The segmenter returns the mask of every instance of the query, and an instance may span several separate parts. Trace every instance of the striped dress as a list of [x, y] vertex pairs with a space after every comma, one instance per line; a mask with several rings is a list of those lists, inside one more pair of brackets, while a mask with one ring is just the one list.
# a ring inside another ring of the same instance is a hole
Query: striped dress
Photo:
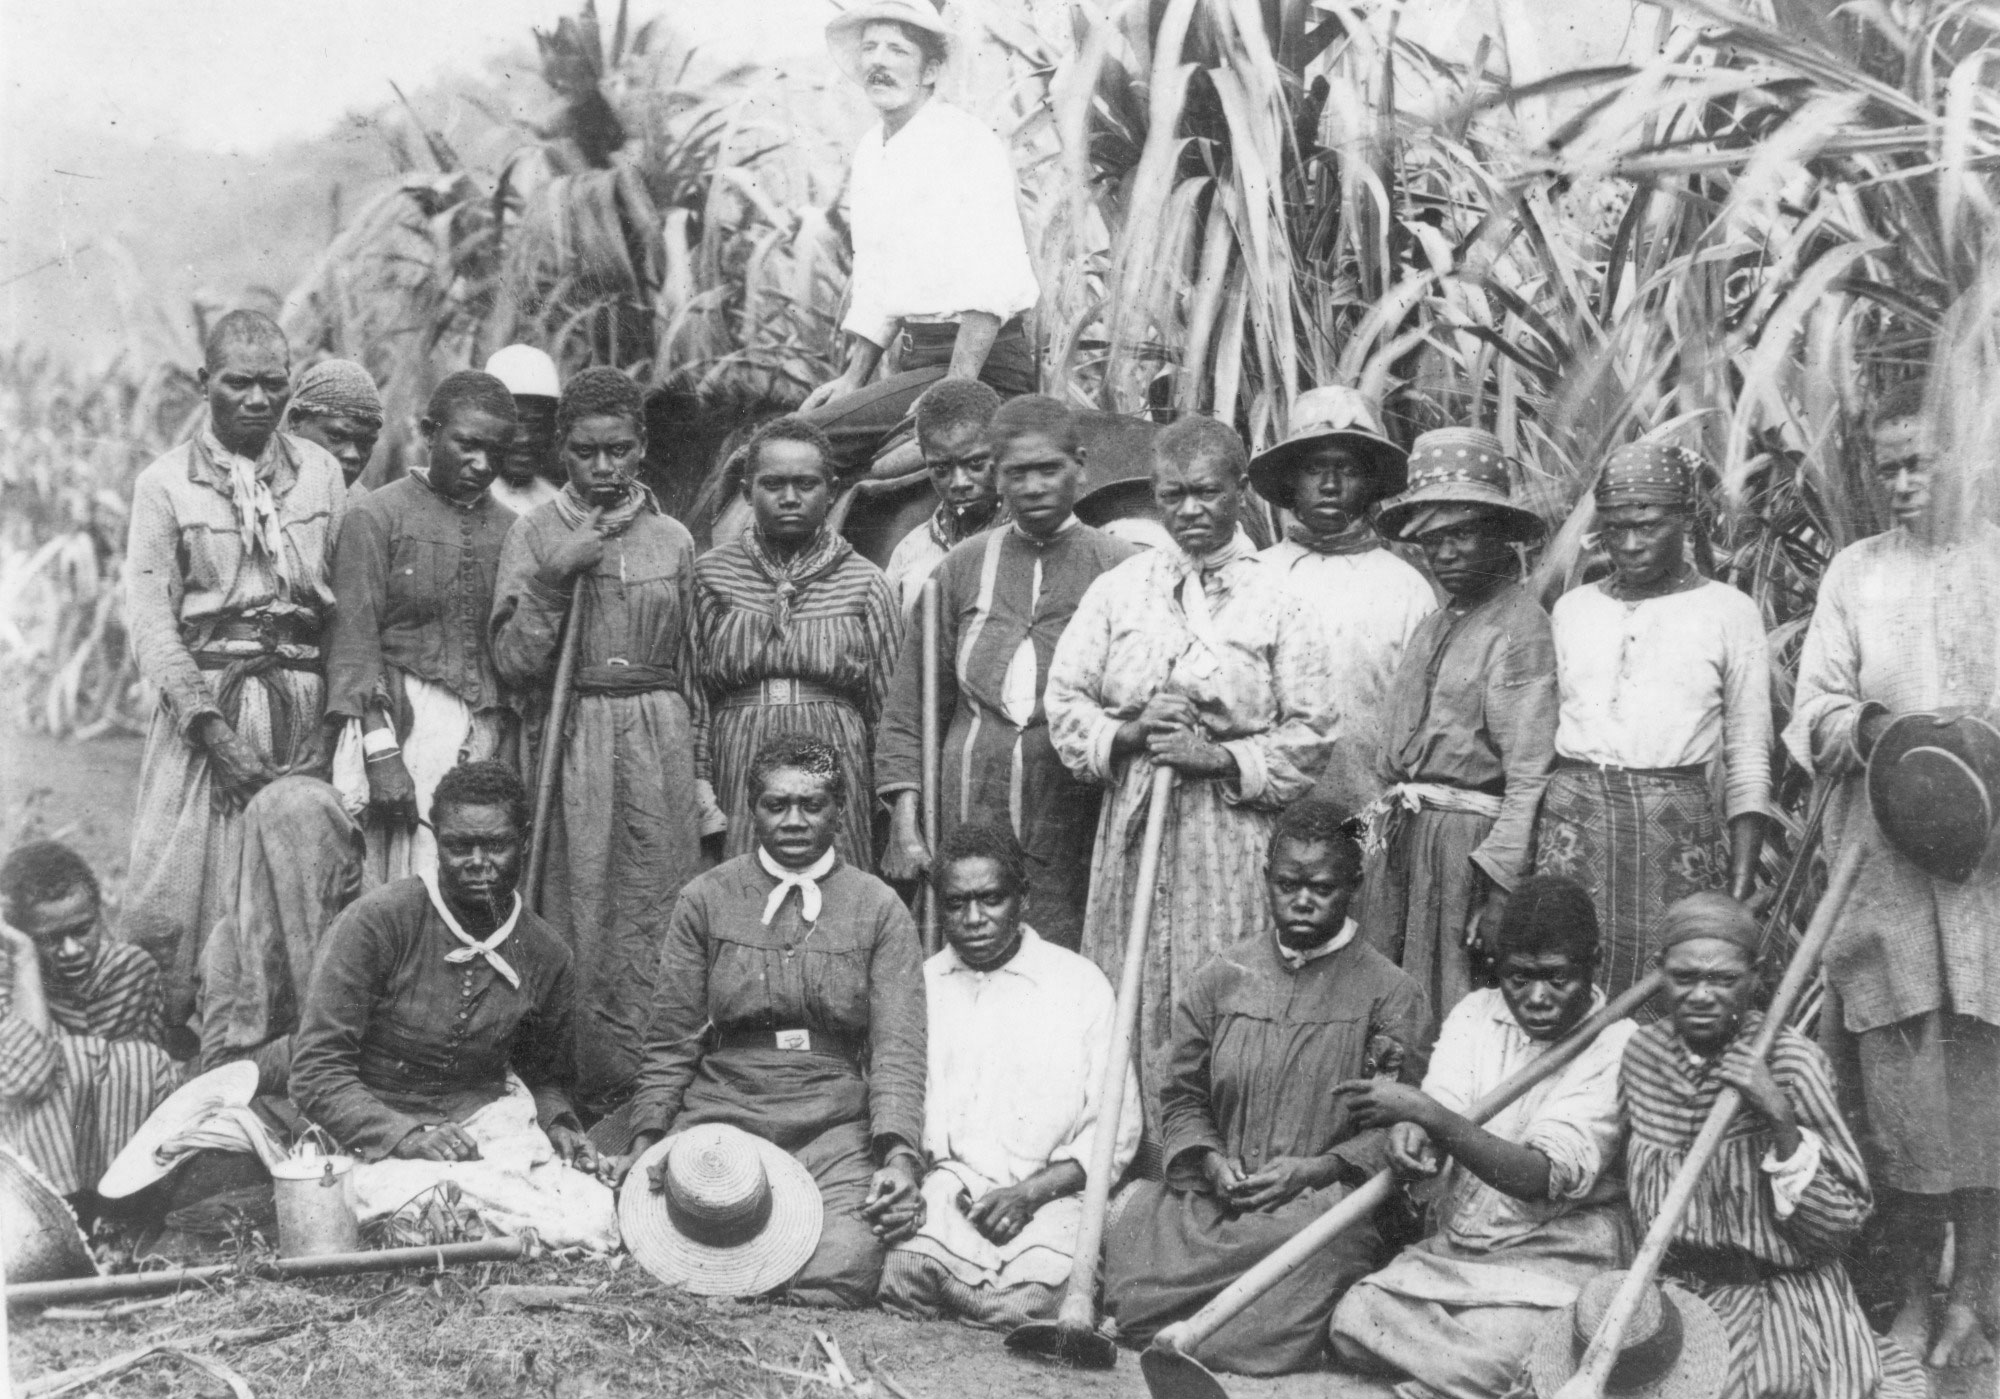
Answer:
[[902, 620], [900, 608], [882, 573], [838, 536], [826, 531], [792, 558], [776, 559], [753, 529], [706, 554], [695, 565], [695, 605], [701, 675], [710, 706], [710, 751], [717, 799], [728, 819], [726, 855], [746, 854], [756, 846], [748, 789], [749, 767], [761, 745], [780, 732], [799, 731], [832, 743], [845, 757], [848, 800], [834, 841], [843, 859], [866, 871], [875, 867], [871, 820], [874, 786], [870, 740], [896, 663]]
[[94, 963], [86, 975], [71, 986], [43, 982], [50, 1029], [42, 1031], [12, 1014], [13, 977], [0, 952], [0, 1142], [32, 1163], [60, 1194], [68, 1195], [94, 1187], [106, 1167], [161, 1101], [180, 1083], [181, 1071], [156, 1042], [162, 1037], [162, 975], [152, 958], [134, 946], [101, 942]]
[[[1858, 1399], [1925, 1394], [1924, 1378], [1914, 1359], [1892, 1342], [1873, 1335], [1839, 1257], [1871, 1212], [1872, 1196], [1860, 1153], [1836, 1106], [1829, 1065], [1819, 1048], [1789, 1028], [1780, 1034], [1769, 1060], [1774, 1077], [1790, 1098], [1799, 1126], [1820, 1138], [1819, 1166], [1788, 1216], [1780, 1218], [1772, 1178], [1760, 1165], [1772, 1147], [1770, 1130], [1747, 1108], [1739, 1113], [1715, 1158], [1703, 1171], [1661, 1271], [1710, 1303], [1731, 1337], [1732, 1362], [1724, 1399]], [[1629, 1042], [1621, 1068], [1619, 1099], [1630, 1124], [1626, 1186], [1636, 1225], [1648, 1230], [1722, 1086], [1710, 1063], [1691, 1055], [1665, 1021], [1645, 1026]], [[1738, 1033], [1753, 1037], [1762, 1016], [1751, 1014]]]

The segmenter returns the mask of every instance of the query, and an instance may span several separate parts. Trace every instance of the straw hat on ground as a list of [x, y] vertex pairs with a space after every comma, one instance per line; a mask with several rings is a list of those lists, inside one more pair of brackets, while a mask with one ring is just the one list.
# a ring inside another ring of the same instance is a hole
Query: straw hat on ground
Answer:
[[936, 7], [927, 0], [866, 0], [850, 7], [828, 24], [826, 32], [828, 45], [836, 64], [849, 79], [857, 83], [863, 82], [863, 68], [860, 51], [863, 31], [871, 23], [896, 22], [937, 36], [949, 54], [953, 36]]
[[[823, 1205], [817, 1185], [805, 1167], [780, 1147], [730, 1125], [705, 1123], [661, 1140], [634, 1162], [618, 1196], [619, 1223], [626, 1246], [641, 1265], [665, 1283], [698, 1295], [745, 1297], [768, 1293], [796, 1275], [816, 1250], [823, 1226]], [[651, 1189], [651, 1168], [664, 1160], [665, 1190]]]
[[1491, 432], [1455, 426], [1426, 433], [1416, 440], [1409, 458], [1409, 488], [1380, 507], [1377, 526], [1388, 537], [1411, 539], [1479, 512], [1499, 516], [1515, 539], [1526, 542], [1539, 538], [1546, 527], [1538, 515], [1514, 502], [1504, 446]]
[[1966, 881], [1982, 862], [1996, 821], [1996, 799], [2000, 799], [2000, 730], [1977, 716], [1920, 713], [1899, 716], [1881, 733], [1869, 755], [1866, 786], [1872, 814], [1891, 847], [1929, 874], [1958, 884]]
[[[1728, 1338], [1719, 1318], [1705, 1302], [1670, 1282], [1649, 1285], [1629, 1325], [1605, 1388], [1607, 1399], [1718, 1399], [1727, 1376], [1730, 1355]], [[1623, 1270], [1597, 1274], [1584, 1285], [1575, 1303], [1547, 1318], [1528, 1356], [1528, 1371], [1536, 1395], [1549, 1399], [1576, 1373], [1579, 1362], [1626, 1274]]]
[[73, 1213], [65, 1201], [27, 1160], [0, 1146], [0, 1269], [9, 1283], [52, 1281], [95, 1275], [98, 1271]]
[[1326, 386], [1304, 392], [1293, 402], [1286, 439], [1251, 459], [1248, 476], [1255, 491], [1281, 509], [1292, 509], [1295, 468], [1317, 448], [1324, 445], [1347, 447], [1372, 466], [1376, 478], [1378, 499], [1405, 490], [1409, 461], [1403, 450], [1388, 439], [1374, 407], [1360, 391], [1340, 386]]
[[97, 1194], [107, 1199], [121, 1199], [134, 1194], [166, 1177], [191, 1152], [177, 1152], [162, 1161], [160, 1149], [217, 1109], [248, 1106], [255, 1097], [259, 1075], [255, 1063], [245, 1060], [226, 1064], [190, 1080], [167, 1098], [145, 1121], [108, 1168], [97, 1186]]

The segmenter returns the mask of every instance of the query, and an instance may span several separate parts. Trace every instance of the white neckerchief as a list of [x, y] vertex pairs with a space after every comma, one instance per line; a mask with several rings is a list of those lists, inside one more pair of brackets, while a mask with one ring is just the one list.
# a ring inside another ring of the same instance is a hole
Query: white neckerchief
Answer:
[[835, 850], [830, 848], [811, 866], [803, 870], [791, 870], [781, 865], [760, 845], [757, 851], [759, 863], [766, 873], [779, 881], [778, 885], [769, 895], [762, 914], [762, 923], [767, 926], [772, 923], [780, 909], [789, 890], [797, 888], [800, 894], [802, 918], [809, 924], [816, 922], [821, 912], [822, 897], [818, 882], [833, 870], [837, 859]]
[[516, 990], [522, 985], [520, 975], [497, 950], [513, 931], [522, 910], [522, 901], [518, 891], [514, 892], [512, 909], [506, 920], [483, 943], [467, 933], [448, 907], [439, 890], [435, 871], [427, 870], [419, 874], [433, 907], [454, 937], [463, 945], [445, 954], [447, 963], [462, 964], [481, 957]]
[[1328, 942], [1314, 948], [1303, 950], [1290, 949], [1277, 939], [1278, 934], [1274, 931], [1274, 941], [1281, 959], [1290, 971], [1297, 972], [1310, 963], [1338, 952], [1353, 940], [1357, 932], [1357, 924], [1353, 918], [1349, 917], [1338, 934]]

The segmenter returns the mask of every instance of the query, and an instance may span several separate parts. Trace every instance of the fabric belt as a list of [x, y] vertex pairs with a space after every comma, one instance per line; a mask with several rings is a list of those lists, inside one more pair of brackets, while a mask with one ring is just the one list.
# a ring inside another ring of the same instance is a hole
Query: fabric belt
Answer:
[[609, 695], [631, 695], [663, 690], [680, 691], [679, 677], [674, 667], [632, 663], [615, 657], [602, 663], [579, 667], [574, 682], [575, 691], [582, 694]]
[[[198, 624], [182, 624], [183, 642], [193, 648], [198, 643], [204, 649], [228, 643], [253, 643], [259, 651], [274, 651], [281, 647], [310, 648], [317, 654], [321, 638], [321, 628], [318, 622], [290, 616], [256, 615], [223, 619], [210, 625], [204, 638], [200, 636], [201, 628]], [[231, 660], [241, 660], [246, 653], [239, 649]]]
[[852, 706], [847, 698], [828, 687], [815, 682], [787, 678], [766, 680], [734, 690], [721, 699], [716, 707], [724, 709], [792, 705], [827, 702]]
[[1721, 1250], [1677, 1243], [1669, 1246], [1662, 1263], [1662, 1271], [1712, 1286], [1746, 1286], [1757, 1285], [1797, 1271], [1733, 1250]]
[[1603, 764], [1559, 754], [1555, 759], [1555, 770], [1595, 772], [1607, 776], [1624, 776], [1639, 779], [1678, 781], [1695, 780], [1707, 781], [1707, 766], [1703, 764], [1655, 768], [1634, 768]]
[[317, 673], [321, 670], [321, 658], [316, 646], [308, 656], [289, 656], [267, 653], [196, 651], [193, 655], [198, 668], [204, 671], [223, 671], [235, 666], [246, 666], [245, 678], [266, 672], [271, 669], [281, 669]]
[[864, 1058], [860, 1043], [839, 1033], [796, 1028], [784, 1029], [714, 1031], [712, 1038], [713, 1049], [772, 1049], [841, 1059], [858, 1067]]

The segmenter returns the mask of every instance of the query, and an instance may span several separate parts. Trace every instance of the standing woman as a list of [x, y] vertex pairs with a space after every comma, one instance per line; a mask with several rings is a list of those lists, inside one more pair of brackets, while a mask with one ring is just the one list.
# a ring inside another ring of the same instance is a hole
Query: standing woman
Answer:
[[793, 731], [823, 739], [841, 754], [845, 788], [834, 842], [842, 858], [864, 870], [874, 869], [869, 796], [875, 789], [870, 741], [896, 662], [902, 615], [884, 575], [826, 524], [834, 487], [833, 452], [822, 433], [802, 418], [788, 415], [763, 427], [745, 449], [742, 488], [755, 518], [751, 528], [701, 558], [694, 569], [702, 676], [712, 709], [715, 783], [728, 823], [726, 855], [734, 857], [754, 848], [749, 775], [752, 757], [776, 734]]
[[562, 629], [575, 590], [582, 587], [579, 642], [541, 903], [544, 917], [569, 937], [577, 958], [576, 1060], [579, 1104], [594, 1113], [608, 1111], [630, 1096], [658, 958], [658, 938], [684, 885], [701, 868], [701, 837], [722, 829], [709, 776], [707, 714], [695, 662], [693, 541], [685, 527], [661, 512], [650, 491], [634, 478], [646, 448], [642, 392], [624, 373], [601, 367], [576, 375], [562, 393], [556, 419], [557, 452], [569, 479], [559, 494], [515, 522], [502, 553], [492, 615], [493, 657], [503, 678], [520, 692], [545, 695], [556, 668]]
[[515, 403], [498, 378], [464, 370], [446, 377], [431, 395], [421, 424], [427, 463], [374, 492], [354, 495], [333, 554], [336, 608], [328, 657], [326, 719], [337, 731], [333, 781], [351, 815], [365, 806], [369, 885], [437, 869], [436, 846], [429, 823], [432, 790], [453, 767], [512, 751], [512, 723], [489, 652], [487, 628], [501, 548], [515, 517], [491, 498], [488, 489], [515, 430]]
[[[1600, 536], [1615, 571], [1604, 581], [1570, 591], [1552, 609], [1560, 698], [1555, 771], [1544, 795], [1537, 835], [1536, 872], [1569, 876], [1590, 891], [1604, 933], [1603, 988], [1614, 997], [1640, 979], [1654, 956], [1656, 925], [1667, 908], [1692, 893], [1721, 888], [1742, 901], [1752, 892], [1768, 805], [1771, 728], [1768, 645], [1759, 609], [1742, 591], [1702, 575], [1690, 556], [1698, 460], [1678, 448], [1639, 442], [1613, 452], [1595, 489]], [[1726, 770], [1722, 801], [1730, 838], [1725, 846], [1707, 771], [1719, 755]]]

